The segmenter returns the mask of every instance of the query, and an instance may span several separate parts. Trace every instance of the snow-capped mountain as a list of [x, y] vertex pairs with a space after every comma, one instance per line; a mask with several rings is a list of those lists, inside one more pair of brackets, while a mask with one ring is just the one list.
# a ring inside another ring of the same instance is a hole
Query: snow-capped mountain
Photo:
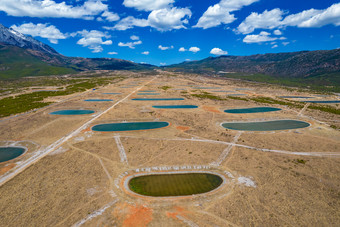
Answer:
[[27, 36], [10, 28], [8, 28], [0, 24], [0, 43], [4, 43], [7, 44], [12, 45], [26, 49], [30, 49], [47, 53], [54, 55], [59, 55], [59, 53], [49, 46], [29, 36]]

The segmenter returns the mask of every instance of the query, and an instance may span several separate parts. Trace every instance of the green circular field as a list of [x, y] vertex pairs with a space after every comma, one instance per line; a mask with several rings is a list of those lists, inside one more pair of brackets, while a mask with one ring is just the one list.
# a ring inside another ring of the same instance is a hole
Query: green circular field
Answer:
[[134, 192], [141, 195], [159, 197], [184, 196], [205, 193], [213, 190], [219, 187], [223, 183], [223, 179], [219, 176], [214, 174], [206, 173], [181, 173], [177, 174], [155, 174], [139, 176], [132, 178], [128, 183], [129, 189]]

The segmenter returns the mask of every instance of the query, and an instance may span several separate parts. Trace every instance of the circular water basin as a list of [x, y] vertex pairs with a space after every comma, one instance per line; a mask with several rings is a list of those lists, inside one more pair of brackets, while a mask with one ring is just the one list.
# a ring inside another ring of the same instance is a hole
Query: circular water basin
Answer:
[[235, 91], [227, 90], [214, 90], [216, 91], [212, 91], [214, 92], [227, 93], [233, 92]]
[[266, 107], [254, 107], [252, 108], [248, 108], [234, 109], [230, 109], [224, 110], [224, 112], [229, 113], [239, 114], [248, 113], [257, 113], [270, 112], [282, 110], [280, 108]]
[[293, 98], [304, 99], [308, 99], [313, 97], [301, 96], [279, 96], [279, 98]]
[[20, 156], [25, 153], [27, 149], [23, 147], [7, 146], [9, 147], [0, 147], [0, 163], [3, 162], [5, 162], [16, 158]]
[[322, 100], [318, 101], [316, 100], [314, 101], [303, 101], [305, 102], [310, 103], [314, 103], [329, 104], [333, 104], [340, 103], [340, 100]]
[[226, 96], [245, 96], [247, 94], [229, 94]]
[[195, 89], [221, 89], [218, 87], [192, 87]]
[[198, 108], [198, 106], [194, 105], [156, 105], [151, 107], [154, 107], [152, 108], [165, 109], [191, 109]]
[[160, 95], [160, 93], [139, 93], [136, 95]]
[[184, 100], [184, 98], [135, 98], [131, 100], [138, 101], [177, 101]]
[[246, 131], [267, 131], [284, 130], [293, 129], [304, 128], [310, 126], [310, 124], [306, 122], [302, 121], [292, 120], [274, 120], [272, 121], [252, 122], [232, 122], [224, 123], [223, 122], [222, 127], [233, 130]]
[[250, 90], [254, 90], [250, 88], [237, 88], [234, 90], [239, 91], [243, 91]]
[[127, 122], [125, 123], [116, 123], [100, 124], [93, 126], [92, 129], [93, 131], [106, 132], [125, 131], [145, 130], [162, 128], [167, 126], [170, 124], [167, 122]]
[[95, 111], [91, 110], [58, 110], [60, 111], [56, 111], [49, 113], [52, 115], [82, 115], [95, 113]]
[[169, 173], [151, 174], [138, 176], [131, 178], [128, 182], [128, 186], [131, 191], [140, 195], [156, 197], [186, 196], [200, 194], [209, 192], [214, 190], [221, 186], [224, 180], [222, 176], [215, 174], [204, 172], [195, 172], [189, 173]]
[[83, 101], [92, 102], [109, 102], [114, 100], [111, 99], [87, 99]]

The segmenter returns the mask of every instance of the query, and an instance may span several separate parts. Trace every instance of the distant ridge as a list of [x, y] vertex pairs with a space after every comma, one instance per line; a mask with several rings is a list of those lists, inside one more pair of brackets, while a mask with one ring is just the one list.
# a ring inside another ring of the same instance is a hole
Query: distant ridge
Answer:
[[174, 69], [180, 71], [207, 73], [215, 73], [220, 71], [246, 73], [259, 73], [273, 76], [290, 77], [299, 77], [297, 78], [313, 76], [328, 73], [340, 73], [340, 49], [335, 49], [333, 50], [303, 51], [297, 52], [262, 54], [247, 56], [229, 56], [209, 57], [202, 60], [185, 62], [178, 64], [171, 65], [164, 68]]

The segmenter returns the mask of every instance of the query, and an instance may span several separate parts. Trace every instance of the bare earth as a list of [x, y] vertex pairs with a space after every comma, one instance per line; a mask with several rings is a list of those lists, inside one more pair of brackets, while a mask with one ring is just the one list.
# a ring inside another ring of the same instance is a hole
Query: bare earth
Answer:
[[[215, 89], [201, 89], [222, 97], [229, 93], [215, 92], [213, 90], [225, 90], [235, 94], [272, 97], [284, 95], [317, 95], [289, 91], [282, 88], [234, 80], [207, 78], [196, 76], [169, 76], [165, 73], [159, 76], [141, 77], [132, 77], [98, 89], [66, 97], [53, 97], [53, 101], [68, 100], [39, 110], [0, 121], [0, 146], [17, 145], [28, 147], [28, 151], [16, 159], [0, 164], [0, 226], [197, 226], [340, 226], [340, 131], [330, 128], [331, 124], [339, 126], [340, 116], [309, 109], [303, 110], [277, 105], [260, 105], [253, 102], [230, 99], [221, 101], [191, 97], [190, 93], [198, 93], [194, 87], [219, 87]], [[220, 173], [226, 180], [218, 190], [201, 195], [166, 198], [153, 198], [134, 195], [124, 187], [125, 179], [134, 174], [146, 172], [203, 171]], [[259, 121], [282, 119], [302, 120], [311, 123], [310, 128], [265, 132], [242, 132], [224, 129], [220, 123], [232, 121]], [[152, 130], [102, 133], [92, 131], [91, 127], [97, 124], [124, 121], [167, 121], [171, 126]], [[276, 112], [245, 114], [224, 114], [225, 109], [250, 107], [269, 106], [283, 108]], [[64, 109], [95, 109], [95, 115], [67, 116], [49, 115], [50, 112]], [[181, 104], [198, 105], [198, 109], [154, 109], [151, 105], [167, 105]], [[157, 98], [185, 98], [185, 101], [132, 101], [137, 98]], [[137, 95], [137, 90], [153, 90], [162, 94], [142, 96]], [[89, 98], [115, 99], [113, 102], [84, 102]], [[109, 92], [120, 92], [115, 95], [102, 94]], [[161, 86], [171, 86], [166, 91]]]

